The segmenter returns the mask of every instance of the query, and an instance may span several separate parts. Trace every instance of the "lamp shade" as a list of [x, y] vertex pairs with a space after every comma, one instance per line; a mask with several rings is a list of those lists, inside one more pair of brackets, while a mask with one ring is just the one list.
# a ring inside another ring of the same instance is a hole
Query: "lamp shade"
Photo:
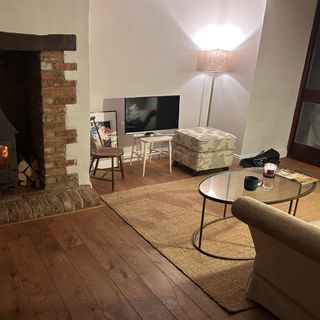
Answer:
[[197, 71], [216, 72], [223, 72], [227, 70], [229, 61], [229, 52], [225, 50], [209, 50], [207, 51], [202, 51], [199, 53], [197, 67]]

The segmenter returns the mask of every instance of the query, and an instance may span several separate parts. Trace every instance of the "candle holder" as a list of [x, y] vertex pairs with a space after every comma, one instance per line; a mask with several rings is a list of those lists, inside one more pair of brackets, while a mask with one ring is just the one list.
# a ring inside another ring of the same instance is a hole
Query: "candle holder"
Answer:
[[273, 179], [264, 179], [263, 188], [264, 189], [267, 191], [269, 191], [273, 189], [274, 185]]
[[274, 178], [276, 174], [276, 172], [278, 168], [278, 166], [276, 164], [272, 163], [265, 163], [264, 165], [263, 172], [263, 176], [269, 178]]

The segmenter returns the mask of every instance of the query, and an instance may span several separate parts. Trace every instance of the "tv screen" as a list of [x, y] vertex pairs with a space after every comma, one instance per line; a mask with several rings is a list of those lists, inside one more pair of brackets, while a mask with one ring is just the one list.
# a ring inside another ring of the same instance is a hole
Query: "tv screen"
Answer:
[[143, 97], [125, 98], [125, 133], [132, 133], [156, 131], [171, 129], [177, 129], [179, 120], [179, 108], [180, 96], [160, 96], [156, 97]]

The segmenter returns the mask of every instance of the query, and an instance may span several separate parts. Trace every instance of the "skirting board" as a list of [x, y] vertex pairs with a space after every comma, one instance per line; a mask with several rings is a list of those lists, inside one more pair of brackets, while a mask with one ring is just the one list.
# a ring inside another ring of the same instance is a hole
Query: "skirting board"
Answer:
[[[234, 154], [234, 160], [235, 162], [239, 162], [241, 160], [245, 158], [250, 158], [255, 156], [260, 152], [256, 152], [258, 153], [246, 154], [242, 155]], [[283, 158], [287, 156], [287, 149], [274, 149], [279, 152], [280, 156], [280, 158]]]
[[[123, 162], [130, 162], [131, 154], [131, 147], [128, 147], [129, 150], [125, 150], [128, 148], [126, 146], [124, 149]], [[162, 151], [165, 151], [169, 149], [167, 148], [163, 147], [165, 148], [156, 148], [159, 149]], [[133, 161], [137, 161], [138, 160], [136, 155], [133, 156]]]
[[[234, 158], [233, 162], [235, 163], [239, 163], [241, 159], [248, 158], [250, 158], [255, 156], [259, 153], [251, 153], [253, 154], [248, 154], [242, 155], [234, 154]], [[124, 157], [123, 155], [124, 162], [128, 162], [130, 161], [131, 153], [131, 148], [130, 146], [130, 151], [125, 150]], [[283, 158], [287, 156], [287, 149], [276, 149], [280, 154], [280, 158]], [[134, 156], [132, 161], [136, 161], [138, 157]], [[166, 148], [163, 148], [163, 150], [166, 150]]]

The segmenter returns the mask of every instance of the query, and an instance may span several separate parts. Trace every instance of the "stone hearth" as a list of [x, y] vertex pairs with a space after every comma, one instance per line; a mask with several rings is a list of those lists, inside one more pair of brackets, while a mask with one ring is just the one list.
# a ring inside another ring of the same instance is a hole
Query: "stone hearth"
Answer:
[[90, 186], [81, 186], [73, 189], [43, 191], [45, 190], [28, 193], [22, 195], [7, 197], [3, 200], [0, 200], [0, 224], [8, 223], [40, 218], [52, 215], [71, 212], [82, 209], [100, 205], [100, 197]]

